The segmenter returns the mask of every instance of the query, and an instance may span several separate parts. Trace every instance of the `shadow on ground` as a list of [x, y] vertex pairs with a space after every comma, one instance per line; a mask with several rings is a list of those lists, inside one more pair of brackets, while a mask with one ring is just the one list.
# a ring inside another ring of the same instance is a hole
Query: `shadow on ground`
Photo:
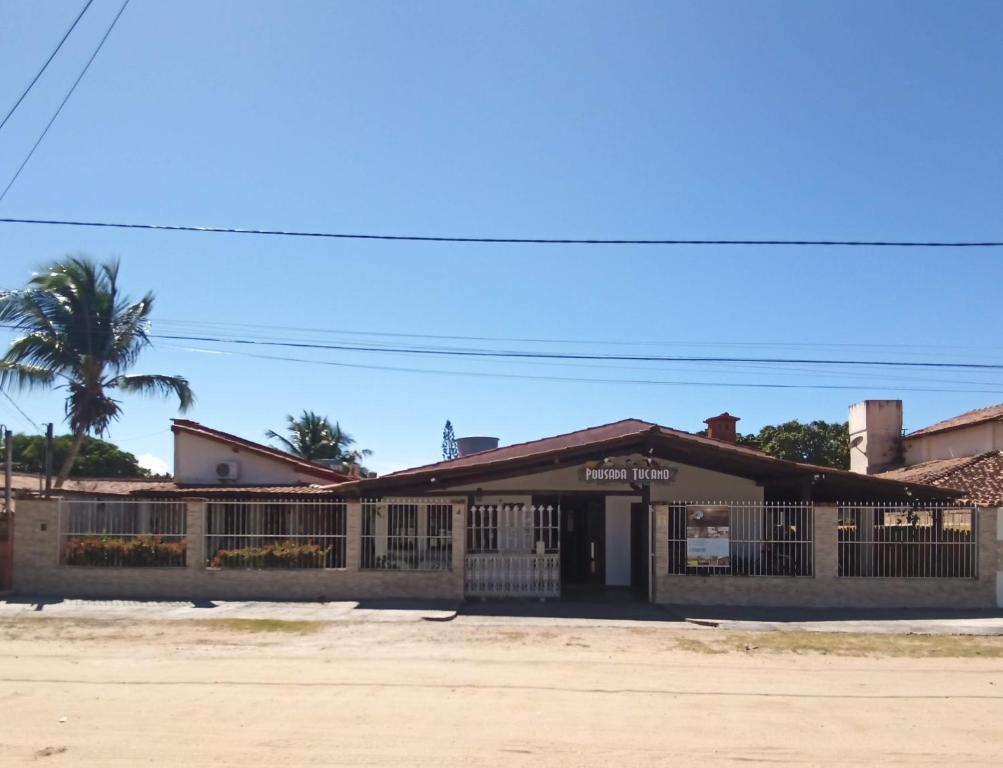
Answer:
[[469, 600], [460, 605], [458, 616], [536, 618], [581, 619], [608, 621], [682, 622], [684, 617], [661, 606], [648, 603], [643, 597], [627, 591], [577, 592], [566, 590], [561, 599], [509, 599]]
[[797, 624], [804, 623], [902, 621], [958, 621], [1003, 618], [1003, 610], [987, 610], [838, 608], [779, 608], [723, 606], [678, 606], [665, 606], [670, 611], [686, 620], [711, 623], [724, 622], [788, 623]]

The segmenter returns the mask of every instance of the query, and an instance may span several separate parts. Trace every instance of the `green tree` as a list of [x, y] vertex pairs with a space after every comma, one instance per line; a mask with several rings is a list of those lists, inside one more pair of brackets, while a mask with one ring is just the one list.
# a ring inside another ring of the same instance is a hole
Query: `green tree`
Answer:
[[848, 424], [827, 422], [822, 420], [817, 420], [807, 423], [792, 420], [775, 426], [769, 425], [762, 428], [755, 438], [762, 450], [768, 454], [779, 458], [841, 469], [849, 469], [850, 460]]
[[35, 275], [24, 289], [0, 292], [0, 322], [11, 324], [21, 335], [13, 341], [0, 363], [0, 386], [65, 388], [68, 393], [64, 410], [74, 439], [57, 475], [55, 486], [60, 487], [73, 467], [86, 435], [102, 435], [122, 411], [118, 401], [111, 396], [116, 392], [177, 397], [182, 413], [191, 407], [195, 397], [185, 377], [154, 374], [127, 375], [150, 342], [146, 332], [155, 297], [150, 292], [134, 304], [118, 290], [118, 262], [99, 265], [84, 257], [70, 257]]
[[442, 442], [442, 456], [444, 460], [450, 460], [458, 457], [459, 451], [453, 426], [448, 418], [443, 429]]
[[[135, 456], [106, 441], [86, 436], [82, 443], [69, 477], [151, 477], [150, 471], [140, 466]], [[45, 437], [38, 435], [15, 434], [13, 438], [13, 451], [17, 470], [32, 473], [40, 473], [45, 471]], [[57, 466], [65, 460], [73, 441], [73, 435], [59, 435], [53, 439], [53, 462]]]
[[271, 430], [266, 431], [266, 437], [279, 442], [284, 450], [292, 454], [308, 460], [332, 460], [360, 464], [363, 458], [372, 455], [372, 450], [352, 448], [356, 440], [341, 428], [337, 421], [332, 425], [327, 416], [321, 416], [312, 411], [304, 410], [299, 419], [291, 415], [286, 416], [288, 437]]

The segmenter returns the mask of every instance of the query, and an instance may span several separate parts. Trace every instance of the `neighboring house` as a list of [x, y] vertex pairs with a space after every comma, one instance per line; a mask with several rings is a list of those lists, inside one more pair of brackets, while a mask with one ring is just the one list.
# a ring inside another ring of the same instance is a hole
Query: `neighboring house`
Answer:
[[1003, 506], [1003, 404], [976, 409], [902, 435], [903, 409], [901, 400], [869, 400], [850, 406], [849, 424], [851, 447], [851, 470], [888, 479], [919, 483], [961, 491], [963, 501], [984, 506]]
[[319, 463], [307, 460], [269, 446], [258, 443], [185, 419], [174, 419], [172, 426], [174, 437], [174, 478], [179, 487], [214, 486], [222, 487], [237, 486], [298, 486], [339, 483], [353, 479], [350, 474]]
[[[356, 479], [353, 475], [190, 420], [174, 419], [171, 429], [174, 434], [174, 478], [169, 480], [138, 478], [68, 478], [61, 489], [52, 492], [65, 498], [83, 496], [125, 496], [156, 497], [268, 495], [273, 496], [313, 494], [328, 486]], [[15, 494], [23, 497], [42, 494], [45, 479], [35, 474], [14, 473], [12, 486]]]

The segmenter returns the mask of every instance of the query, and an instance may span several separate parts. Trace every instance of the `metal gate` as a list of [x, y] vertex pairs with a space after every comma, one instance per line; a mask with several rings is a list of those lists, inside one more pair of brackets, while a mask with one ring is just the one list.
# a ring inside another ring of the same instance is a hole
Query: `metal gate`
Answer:
[[465, 594], [469, 597], [560, 597], [560, 505], [501, 505], [471, 505], [468, 509], [465, 566]]

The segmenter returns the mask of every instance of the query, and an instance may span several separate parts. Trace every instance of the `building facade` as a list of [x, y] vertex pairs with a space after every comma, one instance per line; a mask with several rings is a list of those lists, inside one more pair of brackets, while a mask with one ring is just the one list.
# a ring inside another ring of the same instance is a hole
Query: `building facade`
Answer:
[[[998, 510], [959, 502], [956, 490], [898, 478], [863, 474], [780, 460], [734, 442], [734, 416], [710, 418], [707, 438], [633, 418], [536, 441], [490, 449], [381, 477], [318, 482], [312, 466], [295, 467], [297, 485], [248, 485], [254, 479], [275, 483], [273, 475], [244, 473], [230, 484], [181, 483], [157, 491], [114, 497], [17, 501], [14, 585], [19, 593], [183, 598], [360, 599], [377, 597], [468, 598], [587, 598], [609, 589], [663, 604], [992, 608], [1000, 601], [1001, 524]], [[180, 452], [187, 450], [190, 426], [175, 430]], [[228, 460], [210, 450], [198, 465]], [[241, 444], [237, 456], [254, 450]]]

